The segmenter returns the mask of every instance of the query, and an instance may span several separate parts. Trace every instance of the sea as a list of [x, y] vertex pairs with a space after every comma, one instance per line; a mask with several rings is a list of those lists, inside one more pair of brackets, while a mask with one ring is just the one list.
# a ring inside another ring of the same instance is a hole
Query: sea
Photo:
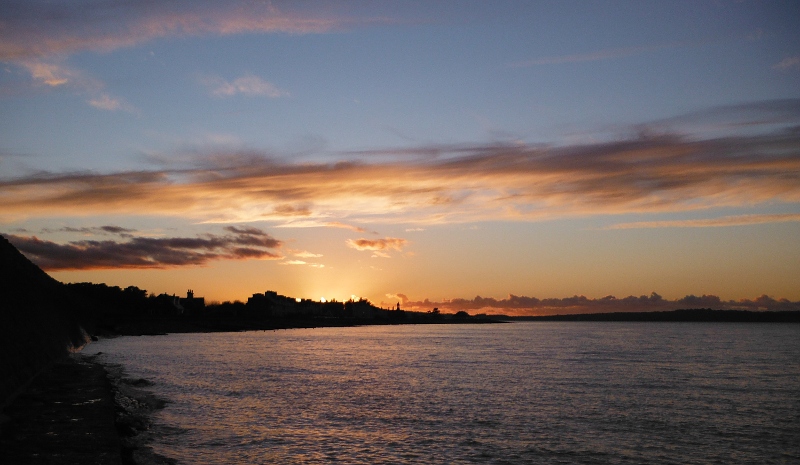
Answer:
[[83, 349], [105, 363], [122, 365], [128, 377], [153, 381], [148, 389], [168, 403], [154, 413], [150, 446], [157, 453], [183, 464], [475, 464], [800, 464], [800, 324], [608, 322], [517, 322], [502, 324], [373, 326], [106, 338]]

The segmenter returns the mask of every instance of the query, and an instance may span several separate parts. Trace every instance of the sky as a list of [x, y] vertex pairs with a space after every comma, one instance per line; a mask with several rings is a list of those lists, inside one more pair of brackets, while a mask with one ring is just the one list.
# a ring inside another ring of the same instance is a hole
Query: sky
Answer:
[[4, 1], [0, 10], [0, 233], [57, 280], [139, 287], [153, 293], [183, 294], [187, 288], [210, 301], [241, 300], [265, 290], [312, 300], [366, 298], [378, 305], [529, 314], [609, 310], [648, 310], [702, 306], [763, 309], [800, 308], [800, 3], [796, 1], [324, 1]]

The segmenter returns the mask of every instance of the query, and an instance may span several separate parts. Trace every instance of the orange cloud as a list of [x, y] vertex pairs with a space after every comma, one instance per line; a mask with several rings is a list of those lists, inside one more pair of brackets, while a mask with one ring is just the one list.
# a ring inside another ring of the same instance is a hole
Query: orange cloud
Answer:
[[[687, 141], [678, 137], [642, 137], [606, 143], [557, 147], [488, 145], [445, 148], [451, 155], [398, 161], [319, 163], [297, 164], [252, 153], [218, 153], [184, 168], [102, 174], [92, 173], [39, 174], [21, 178], [0, 180], [0, 221], [52, 215], [152, 214], [180, 217], [199, 222], [237, 222], [270, 221], [293, 227], [312, 226], [345, 227], [360, 231], [353, 223], [433, 224], [484, 221], [527, 221], [572, 216], [694, 211], [723, 207], [800, 204], [800, 131], [764, 135]], [[763, 216], [758, 219], [728, 219], [718, 223], [786, 221], [786, 217]], [[787, 103], [800, 116], [800, 100]]]
[[347, 242], [348, 246], [363, 251], [371, 251], [382, 252], [386, 250], [392, 250], [401, 251], [408, 241], [404, 239], [387, 237], [383, 239], [361, 239], [355, 240], [349, 239]]
[[686, 220], [657, 221], [622, 223], [610, 226], [604, 229], [627, 229], [658, 228], [675, 227], [673, 228], [717, 227], [736, 226], [758, 224], [786, 222], [800, 222], [800, 214], [764, 214], [762, 215], [745, 215], [729, 216], [717, 218]]

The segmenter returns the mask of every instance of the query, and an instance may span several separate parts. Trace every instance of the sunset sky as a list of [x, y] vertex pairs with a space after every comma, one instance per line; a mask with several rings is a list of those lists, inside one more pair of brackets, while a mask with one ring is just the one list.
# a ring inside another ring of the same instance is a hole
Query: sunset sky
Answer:
[[355, 1], [58, 1], [4, 0], [0, 12], [0, 233], [59, 281], [135, 285], [154, 293], [182, 294], [190, 288], [208, 300], [244, 300], [253, 293], [273, 290], [293, 297], [339, 299], [364, 296], [374, 303], [423, 309], [457, 300], [469, 309], [491, 308], [531, 314], [544, 298], [594, 302], [606, 309], [657, 301], [680, 307], [691, 302], [800, 300], [800, 2], [794, 1]]

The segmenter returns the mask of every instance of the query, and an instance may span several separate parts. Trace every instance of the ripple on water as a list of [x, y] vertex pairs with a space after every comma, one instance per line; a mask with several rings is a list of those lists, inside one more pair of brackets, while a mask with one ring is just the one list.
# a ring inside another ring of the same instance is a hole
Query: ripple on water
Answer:
[[149, 338], [119, 338], [102, 341], [86, 349], [102, 351], [107, 361], [123, 364], [130, 376], [156, 382], [150, 389], [171, 402], [154, 416], [153, 450], [184, 463], [537, 463], [783, 463], [800, 458], [800, 329], [799, 325], [776, 325], [519, 323], [487, 326], [415, 326], [307, 329], [273, 332], [174, 335]]

